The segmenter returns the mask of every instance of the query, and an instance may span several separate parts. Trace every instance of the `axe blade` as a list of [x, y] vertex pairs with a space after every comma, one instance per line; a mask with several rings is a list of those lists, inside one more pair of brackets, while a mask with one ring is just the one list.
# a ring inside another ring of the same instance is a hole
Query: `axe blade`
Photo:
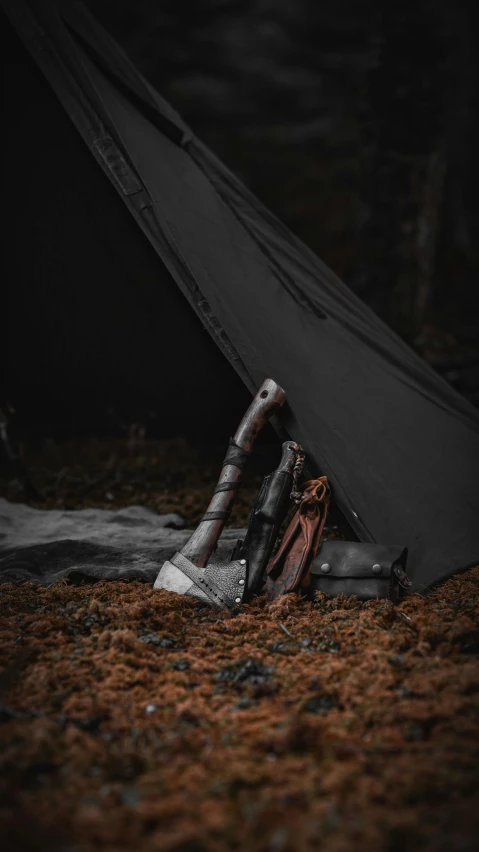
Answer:
[[190, 588], [195, 584], [178, 568], [169, 561], [166, 561], [161, 568], [153, 587], [156, 590], [163, 589], [167, 591], [173, 591], [182, 594], [186, 594]]

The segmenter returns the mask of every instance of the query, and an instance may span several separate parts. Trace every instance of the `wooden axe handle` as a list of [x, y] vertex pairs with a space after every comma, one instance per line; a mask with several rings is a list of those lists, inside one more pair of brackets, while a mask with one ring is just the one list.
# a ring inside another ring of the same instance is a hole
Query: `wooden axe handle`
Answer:
[[260, 387], [237, 429], [225, 459], [215, 491], [203, 519], [181, 552], [185, 556], [198, 567], [204, 567], [214, 551], [231, 509], [243, 472], [242, 468], [247, 455], [250, 453], [257, 436], [263, 427], [285, 402], [286, 397], [283, 389], [271, 379], [266, 379]]

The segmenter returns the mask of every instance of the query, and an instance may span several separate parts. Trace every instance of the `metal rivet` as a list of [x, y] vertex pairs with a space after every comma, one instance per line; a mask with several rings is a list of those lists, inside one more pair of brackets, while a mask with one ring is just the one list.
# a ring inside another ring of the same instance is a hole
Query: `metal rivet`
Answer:
[[325, 563], [320, 566], [320, 568], [321, 572], [326, 574], [330, 572], [331, 571], [331, 567], [330, 564], [326, 563]]
[[242, 598], [239, 597], [235, 598], [235, 602], [238, 603], [242, 602], [241, 601], [241, 599]]
[[244, 579], [240, 579], [239, 581], [239, 585], [242, 585], [240, 586], [244, 585], [245, 581]]
[[240, 562], [241, 565], [246, 565], [246, 561], [245, 559], [241, 559]]
[[375, 564], [372, 566], [372, 570], [374, 574], [379, 574], [382, 572], [382, 568], [381, 565], [377, 564]]

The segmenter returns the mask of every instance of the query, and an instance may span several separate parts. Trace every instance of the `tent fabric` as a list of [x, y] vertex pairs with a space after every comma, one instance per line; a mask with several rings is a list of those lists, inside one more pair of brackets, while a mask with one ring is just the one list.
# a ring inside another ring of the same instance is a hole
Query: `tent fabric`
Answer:
[[[328, 475], [338, 505], [359, 539], [408, 546], [414, 587], [417, 591], [479, 561], [479, 412], [436, 375], [317, 258], [279, 223], [195, 136], [172, 108], [159, 96], [78, 2], [1, 0], [11, 22], [71, 122], [131, 215], [132, 243], [137, 244], [139, 229], [144, 233], [145, 257], [154, 265], [151, 248], [163, 273], [151, 286], [160, 288], [167, 278], [168, 300], [173, 282], [184, 297], [185, 317], [197, 317], [251, 393], [269, 375], [286, 390], [288, 405], [281, 417], [282, 428], [306, 449], [314, 470]], [[76, 198], [64, 210], [75, 226]], [[120, 249], [127, 258], [130, 243], [125, 239]], [[181, 336], [181, 306], [176, 312]], [[214, 384], [212, 371], [204, 381]]]

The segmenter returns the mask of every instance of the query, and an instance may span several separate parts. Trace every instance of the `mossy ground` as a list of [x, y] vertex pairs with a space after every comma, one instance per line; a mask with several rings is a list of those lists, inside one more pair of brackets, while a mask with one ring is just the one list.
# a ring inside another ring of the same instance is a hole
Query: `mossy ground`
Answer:
[[[145, 852], [222, 852], [227, 849], [260, 852], [356, 852], [417, 850], [423, 852], [473, 852], [479, 836], [479, 567], [450, 580], [427, 598], [415, 594], [398, 606], [379, 600], [360, 605], [355, 599], [319, 597], [310, 603], [289, 595], [271, 604], [262, 598], [234, 613], [211, 611], [190, 599], [154, 590], [139, 581], [73, 585], [64, 581], [48, 588], [29, 584], [1, 587], [1, 814], [3, 849], [38, 852], [76, 852], [134, 850]], [[132, 453], [97, 441], [94, 449], [56, 448], [56, 470], [51, 449], [30, 455], [30, 471], [51, 505], [126, 505], [129, 501], [183, 513], [190, 524], [197, 521], [216, 477], [214, 463], [176, 447], [163, 454], [149, 444]], [[235, 516], [233, 524], [244, 524], [256, 484], [254, 471]], [[132, 483], [131, 467], [142, 468], [137, 459], [144, 458], [142, 483]], [[171, 487], [171, 477], [183, 469], [184, 480]]]

